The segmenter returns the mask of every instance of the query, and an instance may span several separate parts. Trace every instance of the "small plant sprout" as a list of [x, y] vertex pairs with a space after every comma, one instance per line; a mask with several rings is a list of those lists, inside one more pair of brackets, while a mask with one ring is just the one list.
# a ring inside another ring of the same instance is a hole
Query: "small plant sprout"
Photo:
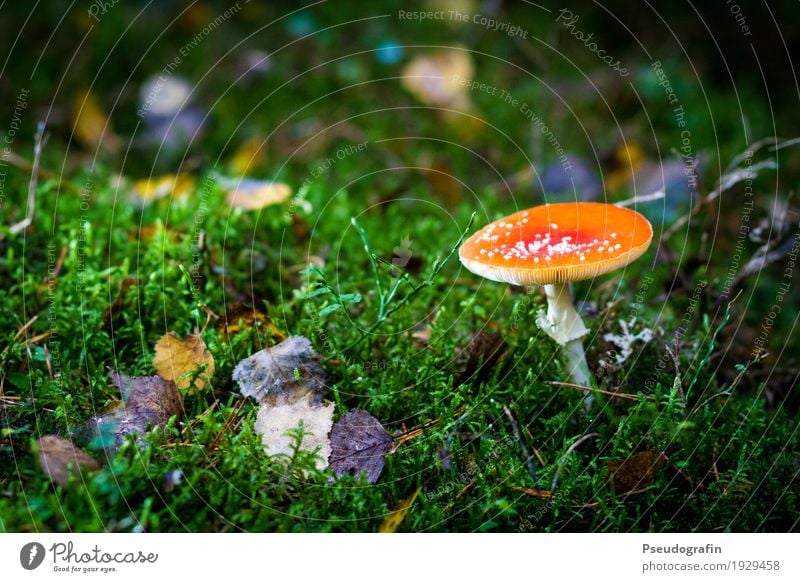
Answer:
[[582, 338], [588, 331], [574, 306], [569, 287], [569, 282], [590, 279], [624, 267], [642, 255], [650, 245], [653, 233], [651, 225], [645, 217], [632, 210], [607, 204], [590, 202], [576, 202], [544, 205], [521, 211], [487, 225], [464, 242], [459, 251], [460, 261], [472, 272], [490, 280], [522, 286], [543, 285], [548, 304], [547, 312], [540, 311], [536, 318], [537, 325], [561, 346], [570, 381], [580, 386], [593, 387], [593, 382], [585, 357]]

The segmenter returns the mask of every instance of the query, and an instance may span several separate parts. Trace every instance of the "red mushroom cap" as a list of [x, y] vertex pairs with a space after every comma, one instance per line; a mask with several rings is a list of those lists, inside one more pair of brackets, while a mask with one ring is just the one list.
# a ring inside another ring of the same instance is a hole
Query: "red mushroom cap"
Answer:
[[465, 241], [459, 249], [460, 260], [468, 270], [488, 279], [522, 286], [552, 284], [593, 278], [625, 266], [643, 254], [650, 245], [653, 233], [651, 224], [644, 216], [632, 210], [608, 204], [589, 202], [574, 202], [543, 205], [518, 212], [489, 224]]

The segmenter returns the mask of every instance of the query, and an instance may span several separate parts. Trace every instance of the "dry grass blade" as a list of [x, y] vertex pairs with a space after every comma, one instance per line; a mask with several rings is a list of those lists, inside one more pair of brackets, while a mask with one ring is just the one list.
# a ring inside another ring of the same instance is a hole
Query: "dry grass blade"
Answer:
[[561, 387], [565, 387], [583, 391], [601, 394], [611, 397], [629, 400], [637, 400], [642, 397], [652, 401], [656, 399], [653, 396], [647, 395], [636, 395], [625, 393], [615, 392], [599, 389], [583, 386], [577, 384], [557, 381], [546, 381], [545, 384]]

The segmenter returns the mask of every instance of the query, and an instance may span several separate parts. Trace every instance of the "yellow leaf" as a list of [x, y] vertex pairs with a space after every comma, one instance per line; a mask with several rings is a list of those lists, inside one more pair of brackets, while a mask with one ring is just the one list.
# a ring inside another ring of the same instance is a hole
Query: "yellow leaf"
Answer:
[[644, 153], [640, 147], [634, 142], [628, 142], [619, 146], [615, 152], [611, 170], [607, 173], [606, 182], [608, 190], [613, 192], [633, 182], [635, 173], [639, 170], [646, 158]]
[[90, 90], [84, 90], [75, 95], [72, 105], [73, 131], [75, 136], [84, 146], [95, 147], [102, 141], [107, 149], [116, 149], [119, 144], [119, 139], [114, 133], [107, 116], [98, 98]]
[[[212, 379], [215, 367], [213, 357], [199, 335], [191, 334], [182, 339], [178, 338], [174, 332], [169, 332], [160, 338], [155, 347], [155, 356], [153, 362], [153, 366], [161, 377], [173, 381], [181, 389], [186, 390], [193, 385], [202, 390]], [[201, 367], [202, 371], [195, 377], [195, 372]]]
[[421, 486], [410, 496], [399, 505], [397, 509], [388, 516], [379, 527], [379, 533], [392, 533], [396, 532], [410, 510], [421, 490]]
[[262, 166], [266, 160], [266, 147], [264, 139], [260, 138], [251, 138], [240, 145], [231, 158], [229, 164], [229, 168], [232, 174], [236, 176], [244, 176], [252, 172], [252, 170]]
[[139, 180], [135, 182], [131, 191], [131, 197], [133, 201], [143, 204], [168, 196], [176, 198], [184, 196], [193, 190], [195, 183], [193, 178], [186, 174], [178, 174], [174, 175], [165, 175], [148, 179]]
[[282, 203], [288, 200], [292, 196], [292, 191], [291, 187], [284, 183], [259, 180], [241, 180], [228, 192], [227, 199], [228, 203], [233, 207], [245, 210], [257, 210], [268, 206]]

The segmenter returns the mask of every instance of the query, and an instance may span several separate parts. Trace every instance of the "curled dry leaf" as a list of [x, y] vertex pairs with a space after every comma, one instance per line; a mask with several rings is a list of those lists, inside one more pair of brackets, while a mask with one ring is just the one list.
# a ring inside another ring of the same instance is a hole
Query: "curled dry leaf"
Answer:
[[415, 492], [401, 503], [393, 512], [388, 515], [379, 527], [379, 533], [395, 533], [409, 512], [420, 492], [422, 488], [417, 488]]
[[313, 404], [311, 394], [299, 401], [275, 406], [264, 404], [260, 407], [255, 425], [255, 431], [262, 436], [265, 451], [269, 456], [285, 455], [289, 458], [293, 457], [296, 440], [289, 431], [298, 429], [302, 420], [303, 436], [299, 448], [311, 452], [316, 452], [318, 456], [316, 461], [317, 469], [323, 469], [328, 466], [328, 459], [332, 450], [328, 436], [331, 431], [333, 420], [334, 406], [333, 402], [324, 404]]
[[286, 202], [292, 195], [292, 188], [285, 183], [263, 180], [243, 179], [235, 182], [235, 184], [228, 192], [226, 200], [232, 207], [247, 210], [257, 210], [269, 206]]
[[215, 368], [214, 360], [206, 345], [200, 336], [195, 334], [186, 335], [182, 340], [173, 332], [168, 332], [157, 341], [155, 348], [155, 354], [153, 365], [159, 375], [168, 380], [173, 380], [180, 390], [187, 390], [193, 385], [202, 390], [209, 384], [213, 376]]
[[160, 376], [131, 377], [109, 369], [109, 376], [113, 384], [120, 389], [123, 401], [114, 409], [91, 420], [87, 429], [89, 438], [99, 438], [105, 448], [115, 448], [123, 443], [127, 433], [142, 434], [150, 427], [163, 427], [172, 416], [181, 416], [183, 408], [182, 397], [175, 383]]
[[393, 439], [385, 430], [379, 421], [363, 410], [352, 410], [341, 417], [333, 427], [330, 434], [331, 446], [330, 465], [338, 477], [351, 472], [357, 474], [364, 472], [368, 483], [375, 483], [379, 477], [385, 464], [385, 457], [392, 449]]
[[325, 376], [309, 340], [302, 336], [290, 336], [278, 345], [262, 350], [239, 362], [233, 372], [233, 380], [237, 382], [243, 395], [254, 399], [260, 403], [275, 406], [299, 401], [310, 395], [312, 404], [320, 404], [324, 390]]
[[97, 461], [82, 450], [78, 448], [70, 441], [50, 434], [37, 440], [39, 460], [43, 472], [54, 482], [62, 486], [67, 484], [70, 473], [79, 474], [80, 469], [97, 470], [100, 466]]
[[608, 461], [608, 481], [612, 482], [616, 493], [627, 493], [648, 486], [652, 481], [657, 473], [663, 466], [666, 460], [663, 454], [652, 451], [644, 451], [621, 461]]

